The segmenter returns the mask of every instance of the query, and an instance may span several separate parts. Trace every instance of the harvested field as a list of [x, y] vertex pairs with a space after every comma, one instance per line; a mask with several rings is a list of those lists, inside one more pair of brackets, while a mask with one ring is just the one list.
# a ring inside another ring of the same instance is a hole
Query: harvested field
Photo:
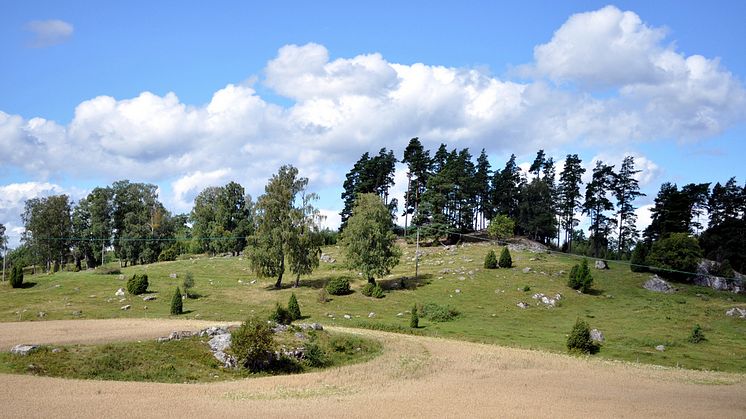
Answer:
[[[577, 417], [581, 416], [602, 417], [742, 417], [746, 411], [746, 375], [673, 369], [584, 358], [441, 339], [363, 330], [334, 329], [373, 337], [384, 342], [384, 354], [372, 361], [303, 375], [266, 377], [207, 384], [168, 384], [75, 380], [15, 375], [0, 375], [5, 391], [0, 392], [4, 417], [206, 417], [417, 417]], [[167, 320], [113, 319], [95, 320], [0, 323], [0, 345], [4, 350], [17, 343], [82, 343], [152, 338], [176, 330], [198, 329], [214, 322]]]

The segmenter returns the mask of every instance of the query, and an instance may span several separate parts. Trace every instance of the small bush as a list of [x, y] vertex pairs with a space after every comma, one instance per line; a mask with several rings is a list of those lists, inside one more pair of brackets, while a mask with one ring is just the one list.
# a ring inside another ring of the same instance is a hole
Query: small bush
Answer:
[[500, 257], [498, 262], [498, 266], [501, 268], [511, 268], [512, 266], [512, 258], [508, 248], [506, 247], [505, 246], [501, 252]]
[[9, 279], [10, 284], [12, 288], [20, 288], [23, 286], [24, 274], [22, 269], [18, 266], [14, 266], [11, 271]]
[[455, 309], [450, 307], [445, 306], [441, 306], [437, 304], [433, 303], [427, 303], [422, 309], [422, 316], [433, 322], [445, 322], [450, 321], [454, 319], [461, 314]]
[[253, 317], [248, 319], [237, 329], [231, 333], [231, 345], [230, 350], [241, 365], [253, 372], [258, 372], [269, 368], [273, 353], [274, 348], [273, 333], [268, 324], [260, 319]]
[[373, 290], [375, 287], [375, 285], [371, 283], [367, 283], [362, 287], [361, 292], [364, 296], [371, 297], [373, 292]]
[[384, 293], [382, 288], [378, 285], [376, 285], [373, 289], [371, 296], [374, 298], [375, 298], [379, 299], [384, 297]]
[[148, 287], [148, 278], [147, 274], [135, 274], [128, 280], [127, 285], [127, 289], [130, 294], [134, 295], [138, 295], [142, 294], [146, 292]]
[[591, 354], [598, 352], [599, 348], [598, 344], [591, 339], [590, 332], [590, 328], [587, 323], [579, 319], [578, 318], [567, 340], [567, 347], [570, 352], [577, 352]]
[[193, 274], [190, 271], [186, 272], [185, 277], [182, 284], [184, 289], [185, 294], [187, 298], [190, 298], [189, 290], [193, 288], [194, 286], [194, 279]]
[[178, 255], [176, 250], [173, 246], [162, 250], [158, 257], [158, 261], [160, 262], [169, 261], [175, 261]]
[[291, 320], [296, 320], [301, 319], [302, 315], [301, 316], [301, 312], [296, 296], [292, 292], [288, 302], [288, 311], [291, 317]]
[[588, 265], [587, 259], [584, 259], [580, 265], [574, 265], [569, 276], [567, 286], [573, 289], [579, 290], [583, 293], [587, 293], [591, 288], [593, 282], [593, 278], [590, 272], [590, 269]]
[[532, 288], [528, 285], [525, 285], [522, 290], [525, 292], [529, 292], [531, 289]]
[[419, 318], [416, 303], [412, 308], [411, 312], [410, 323], [410, 328], [411, 328], [415, 329], [419, 327]]
[[177, 286], [175, 292], [172, 298], [170, 310], [171, 315], [179, 315], [183, 313], [183, 304], [181, 292]]
[[290, 325], [293, 319], [291, 313], [285, 308], [278, 303], [276, 303], [275, 308], [270, 318], [272, 320], [276, 323], [286, 325]]
[[699, 324], [695, 324], [695, 325], [692, 330], [691, 334], [688, 340], [691, 343], [695, 343], [693, 344], [699, 343], [706, 340], [706, 339], [702, 330], [701, 326]]
[[326, 365], [328, 361], [325, 353], [319, 345], [314, 342], [309, 342], [305, 347], [304, 361], [308, 366], [313, 367], [322, 367]]
[[327, 292], [332, 295], [345, 295], [350, 293], [350, 285], [349, 280], [345, 278], [340, 278], [339, 277], [330, 279], [326, 287]]
[[330, 300], [328, 296], [328, 291], [327, 293], [326, 288], [321, 288], [319, 291], [318, 296], [317, 298], [318, 302], [323, 304], [326, 303]]
[[490, 250], [485, 257], [484, 264], [484, 268], [487, 269], [493, 269], [497, 268], [498, 264], [497, 257], [494, 251], [495, 250]]

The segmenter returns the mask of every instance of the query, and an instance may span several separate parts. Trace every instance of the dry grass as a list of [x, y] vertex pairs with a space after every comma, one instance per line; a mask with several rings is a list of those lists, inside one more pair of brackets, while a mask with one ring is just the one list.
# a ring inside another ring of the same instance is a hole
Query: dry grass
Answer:
[[[569, 356], [426, 337], [400, 335], [382, 332], [343, 329], [347, 332], [374, 337], [384, 343], [384, 354], [370, 362], [301, 375], [258, 378], [207, 384], [166, 384], [68, 380], [33, 376], [0, 375], [4, 390], [0, 394], [4, 417], [216, 417], [455, 417], [459, 416], [480, 417], [621, 417], [742, 417], [746, 409], [746, 375], [673, 369]], [[169, 331], [203, 327], [204, 323], [158, 320], [121, 320], [15, 323], [0, 324], [0, 345], [23, 342], [101, 342], [101, 332], [117, 331], [115, 339], [151, 338]]]

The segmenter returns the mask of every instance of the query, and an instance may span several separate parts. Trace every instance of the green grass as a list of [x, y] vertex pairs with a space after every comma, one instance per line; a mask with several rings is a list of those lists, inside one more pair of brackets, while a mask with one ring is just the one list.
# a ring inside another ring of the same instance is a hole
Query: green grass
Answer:
[[[336, 264], [324, 264], [310, 277], [302, 278], [300, 289], [290, 288], [293, 279], [287, 273], [283, 290], [273, 290], [274, 278], [259, 279], [251, 272], [246, 258], [197, 258], [121, 269], [126, 279], [135, 273], [147, 273], [150, 281], [149, 291], [158, 295], [155, 301], [144, 302], [141, 297], [127, 295], [123, 302], [113, 294], [127, 282], [114, 275], [98, 275], [88, 272], [27, 276], [25, 280], [36, 284], [21, 290], [0, 285], [0, 321], [37, 320], [39, 311], [47, 313], [43, 319], [142, 317], [169, 317], [170, 295], [188, 270], [194, 274], [196, 298], [184, 301], [184, 317], [225, 321], [241, 320], [251, 313], [267, 317], [277, 301], [286, 305], [291, 292], [295, 292], [306, 321], [317, 321], [323, 324], [384, 330], [437, 336], [566, 353], [566, 339], [578, 316], [602, 331], [607, 339], [597, 357], [697, 369], [746, 372], [746, 321], [723, 315], [729, 307], [746, 305], [746, 296], [677, 283], [679, 291], [673, 294], [653, 293], [640, 287], [650, 274], [632, 273], [627, 266], [611, 263], [608, 272], [591, 269], [594, 279], [591, 294], [579, 294], [567, 287], [567, 273], [580, 259], [566, 255], [513, 252], [513, 269], [484, 270], [481, 265], [490, 246], [476, 244], [456, 247], [452, 252], [442, 247], [421, 248], [425, 253], [420, 259], [420, 278], [414, 279], [414, 246], [406, 247], [400, 264], [390, 276], [379, 281], [386, 291], [384, 299], [364, 297], [359, 291], [367, 281], [340, 266], [342, 258], [339, 248], [331, 247], [324, 250], [338, 260]], [[449, 322], [437, 322], [420, 319], [420, 328], [414, 331], [408, 328], [410, 308], [416, 303], [423, 306], [429, 303], [452, 308], [460, 314]], [[333, 277], [346, 277], [351, 281], [353, 294], [332, 297], [328, 303], [318, 303], [319, 290]], [[559, 307], [546, 308], [531, 297], [534, 293], [563, 294]], [[708, 341], [696, 344], [687, 341], [693, 325], [699, 323]], [[524, 310], [515, 306], [520, 300], [532, 306]], [[659, 343], [666, 346], [665, 353], [654, 350]], [[532, 267], [532, 273], [522, 273], [523, 267]], [[126, 304], [133, 306], [127, 312], [119, 308]], [[169, 273], [178, 273], [178, 279], [169, 279]]]
[[[98, 345], [44, 346], [26, 356], [0, 352], [0, 373], [12, 373], [83, 379], [180, 383], [210, 382], [244, 378], [252, 375], [244, 370], [225, 369], [212, 355], [207, 344], [208, 338], [193, 337], [176, 341], [157, 342], [153, 341], [121, 343]], [[366, 361], [381, 353], [381, 345], [377, 341], [347, 334], [322, 332], [313, 332], [312, 340], [318, 343], [325, 355], [326, 362], [323, 367], [333, 367]], [[277, 347], [285, 346], [294, 347], [303, 345], [290, 331], [276, 336]], [[293, 370], [297, 372], [320, 370], [299, 363]]]

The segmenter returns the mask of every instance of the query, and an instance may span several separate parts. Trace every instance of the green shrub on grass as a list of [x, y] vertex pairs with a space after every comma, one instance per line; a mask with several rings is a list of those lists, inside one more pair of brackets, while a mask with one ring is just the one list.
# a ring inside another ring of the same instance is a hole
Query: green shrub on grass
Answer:
[[269, 368], [274, 350], [274, 336], [272, 331], [266, 321], [261, 320], [255, 317], [252, 317], [243, 322], [240, 327], [231, 333], [231, 345], [230, 350], [236, 358], [239, 364], [253, 372], [258, 372]]
[[288, 311], [291, 317], [291, 320], [296, 320], [301, 319], [302, 315], [301, 316], [301, 311], [296, 297], [294, 293], [291, 293], [288, 304]]
[[512, 266], [512, 258], [508, 248], [506, 247], [505, 246], [501, 252], [500, 257], [498, 262], [498, 266], [501, 268], [511, 268]]
[[271, 320], [278, 324], [289, 325], [293, 319], [291, 314], [288, 310], [278, 303], [276, 303], [275, 308], [271, 316]]
[[193, 288], [194, 286], [194, 278], [192, 272], [188, 271], [187, 271], [182, 285], [183, 285], [186, 298], [190, 298], [189, 290]]
[[334, 295], [345, 295], [350, 293], [350, 284], [348, 279], [344, 278], [337, 277], [329, 280], [328, 284], [326, 285], [326, 289], [329, 294]]
[[146, 292], [148, 287], [148, 274], [135, 274], [127, 281], [127, 289], [130, 294], [134, 295], [138, 295], [142, 294]]
[[364, 296], [371, 297], [373, 292], [373, 290], [375, 287], [375, 285], [369, 282], [362, 287], [361, 292]]
[[706, 340], [706, 339], [702, 330], [701, 326], [699, 324], [695, 324], [695, 325], [692, 330], [691, 334], [688, 340], [691, 343], [699, 343]]
[[373, 289], [371, 296], [371, 297], [379, 299], [384, 297], [384, 293], [382, 288], [377, 284]]
[[24, 276], [23, 271], [20, 267], [14, 266], [11, 271], [9, 281], [12, 288], [21, 288], [23, 285]]
[[485, 257], [484, 264], [484, 268], [487, 269], [494, 269], [498, 267], [498, 261], [495, 253], [494, 250], [490, 250]]
[[179, 287], [176, 287], [175, 293], [172, 298], [170, 310], [171, 315], [179, 315], [183, 313], [183, 306], [182, 295]]
[[591, 339], [590, 328], [587, 323], [578, 318], [567, 340], [567, 347], [570, 352], [576, 352], [588, 354], [592, 354], [598, 352], [599, 348], [598, 344]]
[[583, 293], [587, 293], [591, 288], [593, 282], [593, 278], [590, 272], [590, 269], [588, 265], [587, 259], [584, 259], [580, 265], [574, 265], [570, 272], [567, 285], [572, 289], [579, 290]]
[[433, 303], [428, 303], [423, 306], [421, 311], [422, 316], [431, 321], [436, 322], [445, 322], [450, 321], [458, 317], [461, 314], [455, 309], [447, 306], [443, 306]]
[[307, 365], [311, 367], [322, 367], [326, 365], [328, 361], [325, 353], [321, 347], [317, 343], [313, 342], [308, 342], [305, 346], [304, 360]]
[[410, 328], [411, 328], [415, 329], [419, 327], [419, 318], [416, 303], [412, 308], [411, 312], [410, 323]]

